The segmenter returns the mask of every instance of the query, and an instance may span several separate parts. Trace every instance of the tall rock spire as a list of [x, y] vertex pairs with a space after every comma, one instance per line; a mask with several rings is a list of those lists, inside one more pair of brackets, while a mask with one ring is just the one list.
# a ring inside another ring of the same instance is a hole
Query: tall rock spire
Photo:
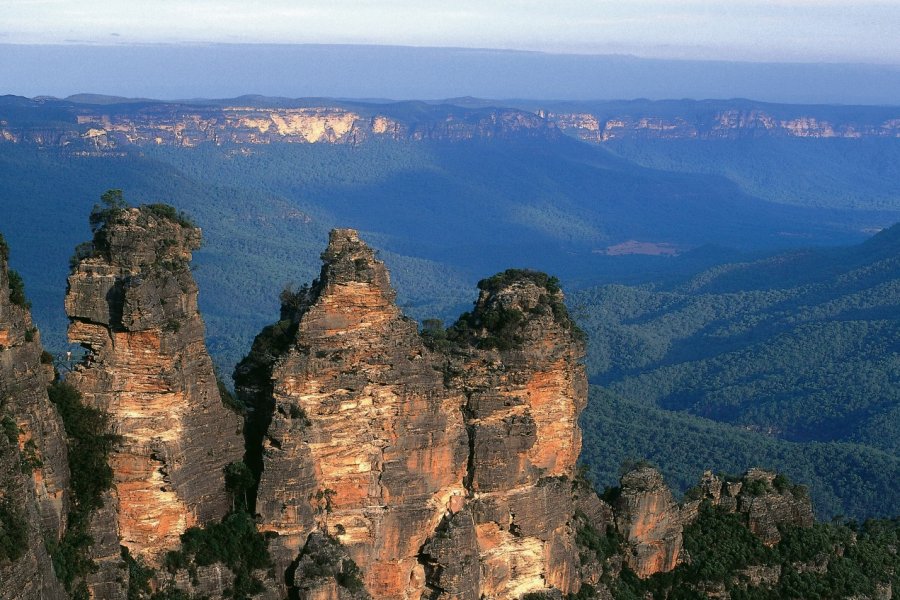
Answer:
[[288, 348], [271, 370], [275, 407], [266, 436], [257, 504], [262, 529], [279, 533], [273, 553], [280, 566], [292, 562], [315, 530], [337, 538], [361, 569], [366, 588], [376, 598], [419, 598], [424, 588], [424, 570], [418, 558], [421, 547], [447, 511], [454, 496], [462, 496], [466, 459], [466, 436], [459, 407], [462, 399], [447, 392], [439, 364], [423, 345], [415, 322], [402, 316], [396, 305], [385, 266], [351, 229], [332, 231], [319, 280], [299, 298], [293, 337]]
[[134, 208], [113, 208], [93, 215], [97, 227], [91, 248], [78, 248], [80, 258], [72, 268], [65, 303], [70, 322], [69, 340], [87, 349], [86, 359], [67, 378], [82, 394], [86, 403], [106, 411], [120, 440], [110, 456], [115, 482], [104, 509], [109, 512], [115, 531], [96, 532], [99, 539], [114, 538], [108, 550], [117, 555], [97, 558], [118, 561], [119, 542], [151, 565], [158, 564], [164, 552], [179, 546], [179, 536], [189, 527], [220, 519], [231, 506], [225, 489], [224, 467], [242, 458], [241, 418], [223, 405], [217, 386], [212, 363], [204, 344], [204, 326], [197, 307], [197, 288], [189, 269], [190, 253], [200, 245], [200, 230], [164, 204]]
[[574, 512], [570, 480], [581, 444], [576, 419], [586, 400], [582, 342], [575, 335], [554, 280], [532, 272], [487, 281], [475, 311], [453, 328], [446, 346], [426, 345], [414, 322], [403, 316], [395, 303], [386, 269], [352, 229], [332, 231], [320, 277], [311, 287], [283, 295], [282, 322], [265, 329], [235, 373], [239, 395], [255, 409], [261, 439], [260, 480], [256, 506], [262, 529], [279, 534], [272, 548], [277, 563], [304, 598], [319, 597], [305, 578], [306, 556], [326, 548], [322, 533], [343, 545], [359, 569], [365, 589], [375, 599], [436, 598], [510, 598], [541, 590], [578, 591], [578, 560], [569, 523]]
[[571, 483], [581, 445], [581, 433], [576, 421], [587, 400], [587, 383], [583, 364], [584, 342], [569, 318], [556, 280], [533, 271], [510, 270], [480, 282], [481, 293], [472, 313], [464, 315], [448, 334], [458, 347], [451, 355], [453, 377], [451, 385], [462, 390], [466, 398], [465, 413], [470, 445], [467, 481], [481, 564], [481, 597], [512, 598], [549, 586], [567, 593], [578, 591], [578, 558], [570, 522], [574, 513]]

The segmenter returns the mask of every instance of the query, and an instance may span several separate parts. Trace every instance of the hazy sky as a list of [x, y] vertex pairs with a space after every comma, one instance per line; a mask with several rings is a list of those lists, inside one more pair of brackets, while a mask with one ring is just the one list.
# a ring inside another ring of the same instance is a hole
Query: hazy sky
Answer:
[[175, 0], [0, 0], [0, 43], [66, 43], [223, 42], [350, 43], [501, 48], [584, 53], [628, 53], [643, 56], [740, 60], [870, 62], [900, 64], [900, 0], [455, 0], [437, 3], [426, 0]]

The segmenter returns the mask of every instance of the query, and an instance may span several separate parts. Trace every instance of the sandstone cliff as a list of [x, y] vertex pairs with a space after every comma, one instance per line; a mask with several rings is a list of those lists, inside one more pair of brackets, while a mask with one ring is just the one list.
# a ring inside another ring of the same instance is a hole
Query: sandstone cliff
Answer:
[[718, 106], [701, 103], [673, 115], [671, 108], [649, 104], [645, 106], [633, 106], [612, 114], [609, 109], [590, 112], [540, 112], [544, 117], [562, 131], [588, 142], [603, 143], [621, 140], [645, 139], [684, 140], [689, 139], [714, 140], [774, 137], [779, 138], [892, 138], [900, 134], [900, 118], [872, 118], [865, 116], [856, 119], [821, 117], [803, 111], [806, 107], [791, 110], [786, 106], [768, 105], [731, 107], [726, 105]]
[[453, 106], [393, 106], [386, 110], [378, 105], [332, 103], [307, 105], [301, 101], [294, 106], [220, 106], [216, 104], [151, 102], [126, 108], [74, 104], [67, 101], [48, 101], [54, 108], [51, 118], [42, 124], [46, 103], [25, 101], [12, 116], [4, 113], [0, 104], [0, 143], [22, 144], [62, 148], [75, 153], [108, 154], [146, 146], [172, 146], [190, 148], [205, 144], [250, 146], [260, 144], [356, 144], [373, 139], [389, 139], [399, 141], [441, 140], [445, 141], [558, 135], [552, 124], [532, 113], [510, 108], [465, 108]]
[[481, 595], [488, 598], [510, 598], [549, 586], [565, 593], [578, 591], [578, 561], [570, 522], [574, 513], [571, 481], [582, 442], [577, 419], [586, 402], [587, 386], [583, 364], [584, 345], [568, 317], [556, 281], [543, 274], [525, 271], [507, 271], [480, 283], [481, 293], [472, 313], [464, 316], [449, 332], [455, 345], [448, 361], [451, 388], [461, 390], [466, 400], [464, 408], [470, 447], [466, 484], [469, 494], [481, 565]]
[[262, 444], [261, 472], [256, 505], [262, 530], [279, 534], [272, 547], [277, 568], [288, 570], [301, 597], [336, 597], [336, 588], [303, 583], [303, 552], [318, 535], [339, 543], [360, 570], [362, 583], [373, 598], [509, 598], [540, 590], [578, 591], [578, 557], [570, 524], [574, 511], [570, 479], [581, 444], [576, 419], [586, 400], [582, 342], [576, 338], [554, 281], [539, 273], [509, 272], [485, 282], [476, 308], [451, 330], [452, 342], [425, 345], [415, 323], [399, 313], [385, 267], [352, 230], [334, 230], [331, 235], [320, 277], [312, 286], [283, 296], [282, 321], [259, 335], [251, 353], [235, 372], [239, 395], [252, 408], [248, 432]]
[[96, 229], [92, 246], [78, 248], [65, 303], [70, 322], [69, 340], [83, 346], [88, 354], [66, 379], [82, 393], [85, 402], [106, 412], [119, 440], [109, 458], [115, 484], [105, 499], [103, 510], [92, 517], [95, 556], [103, 568], [91, 578], [92, 590], [101, 597], [121, 596], [119, 544], [151, 565], [159, 564], [162, 553], [179, 546], [179, 535], [189, 527], [220, 519], [232, 505], [224, 486], [224, 467], [242, 457], [241, 419], [222, 405], [211, 361], [205, 348], [203, 323], [197, 309], [197, 289], [189, 269], [190, 252], [200, 245], [200, 231], [163, 204], [136, 208], [110, 207], [91, 216]]
[[33, 324], [18, 276], [7, 269], [8, 247], [0, 235], [0, 557], [0, 599], [65, 598], [65, 592], [55, 575], [45, 547], [45, 539], [54, 544], [64, 533], [69, 501], [68, 493], [69, 477], [64, 429], [58, 413], [49, 401], [46, 388], [53, 378], [53, 366], [43, 360], [39, 333]]
[[289, 348], [272, 369], [274, 409], [266, 436], [256, 509], [261, 516], [261, 529], [279, 533], [273, 553], [281, 569], [293, 562], [313, 531], [321, 531], [337, 538], [362, 570], [367, 589], [377, 598], [419, 598], [426, 582], [418, 554], [428, 535], [437, 527], [454, 497], [463, 495], [467, 445], [460, 407], [462, 399], [445, 390], [439, 364], [421, 342], [416, 323], [402, 316], [395, 303], [385, 267], [350, 229], [333, 231], [320, 278], [310, 290], [302, 290], [294, 335]]
[[534, 137], [558, 137], [561, 132], [594, 144], [633, 139], [706, 140], [762, 138], [896, 138], [900, 133], [900, 115], [891, 107], [856, 107], [848, 111], [819, 106], [778, 105], [741, 100], [656, 102], [555, 103], [551, 109], [506, 107], [435, 105], [418, 103], [378, 104], [314, 100], [257, 99], [257, 104], [224, 104], [214, 101], [182, 102], [145, 102], [126, 105], [83, 104], [67, 100], [12, 98], [0, 99], [0, 144], [21, 144], [64, 149], [75, 154], [115, 154], [142, 147], [155, 146], [195, 147], [206, 144], [243, 146], [242, 151], [259, 144], [358, 144], [368, 140], [437, 141]]

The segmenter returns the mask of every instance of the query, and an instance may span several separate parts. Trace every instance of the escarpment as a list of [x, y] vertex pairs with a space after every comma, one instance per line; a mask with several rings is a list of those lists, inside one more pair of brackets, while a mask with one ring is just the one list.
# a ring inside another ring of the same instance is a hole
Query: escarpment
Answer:
[[55, 544], [64, 534], [70, 498], [68, 494], [69, 478], [65, 434], [60, 417], [48, 398], [47, 387], [53, 378], [52, 361], [45, 360], [38, 332], [32, 322], [21, 279], [7, 267], [8, 247], [0, 236], [0, 599], [66, 598], [65, 593], [55, 574], [45, 546]]
[[224, 406], [218, 391], [212, 363], [204, 344], [204, 327], [197, 308], [197, 289], [189, 269], [190, 253], [200, 245], [200, 230], [170, 208], [160, 204], [127, 209], [113, 200], [108, 207], [91, 214], [95, 233], [92, 244], [77, 249], [64, 306], [70, 319], [69, 340], [84, 347], [87, 356], [66, 378], [82, 394], [85, 403], [106, 412], [117, 441], [108, 458], [113, 472], [113, 485], [104, 500], [103, 510], [93, 516], [94, 555], [101, 564], [101, 571], [91, 579], [94, 592], [122, 578], [121, 574], [104, 574], [103, 564], [114, 570], [120, 563], [119, 544], [149, 565], [158, 565], [165, 552], [179, 547], [179, 537], [187, 528], [221, 519], [232, 506], [224, 482], [224, 467], [242, 458], [241, 418]]

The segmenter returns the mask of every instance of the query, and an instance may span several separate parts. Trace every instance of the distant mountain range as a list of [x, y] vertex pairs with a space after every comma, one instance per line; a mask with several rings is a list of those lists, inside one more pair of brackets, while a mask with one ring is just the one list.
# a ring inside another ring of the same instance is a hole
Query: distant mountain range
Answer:
[[671, 101], [507, 103], [467, 98], [438, 102], [365, 103], [327, 99], [293, 99], [247, 96], [222, 100], [170, 102], [83, 95], [62, 99], [7, 96], [0, 98], [0, 142], [63, 147], [79, 151], [113, 151], [132, 146], [165, 145], [192, 147], [201, 144], [337, 143], [357, 144], [372, 138], [414, 141], [433, 140], [452, 141], [529, 136], [552, 138], [562, 132], [587, 142], [603, 143], [630, 140], [736, 140], [770, 138], [900, 139], [900, 107], [852, 107], [780, 105], [741, 100], [725, 101]]
[[31, 96], [44, 95], [68, 96], [81, 90], [120, 96], [164, 98], [232, 97], [251, 92], [270, 96], [417, 99], [431, 99], [466, 96], [513, 99], [564, 99], [585, 100], [641, 98], [751, 98], [773, 102], [848, 104], [896, 104], [900, 95], [900, 68], [894, 65], [803, 63], [765, 63], [652, 59], [623, 55], [582, 55], [483, 49], [348, 45], [207, 44], [83, 45], [73, 43], [60, 45], [0, 45], [0, 81], [4, 82], [4, 92]]

